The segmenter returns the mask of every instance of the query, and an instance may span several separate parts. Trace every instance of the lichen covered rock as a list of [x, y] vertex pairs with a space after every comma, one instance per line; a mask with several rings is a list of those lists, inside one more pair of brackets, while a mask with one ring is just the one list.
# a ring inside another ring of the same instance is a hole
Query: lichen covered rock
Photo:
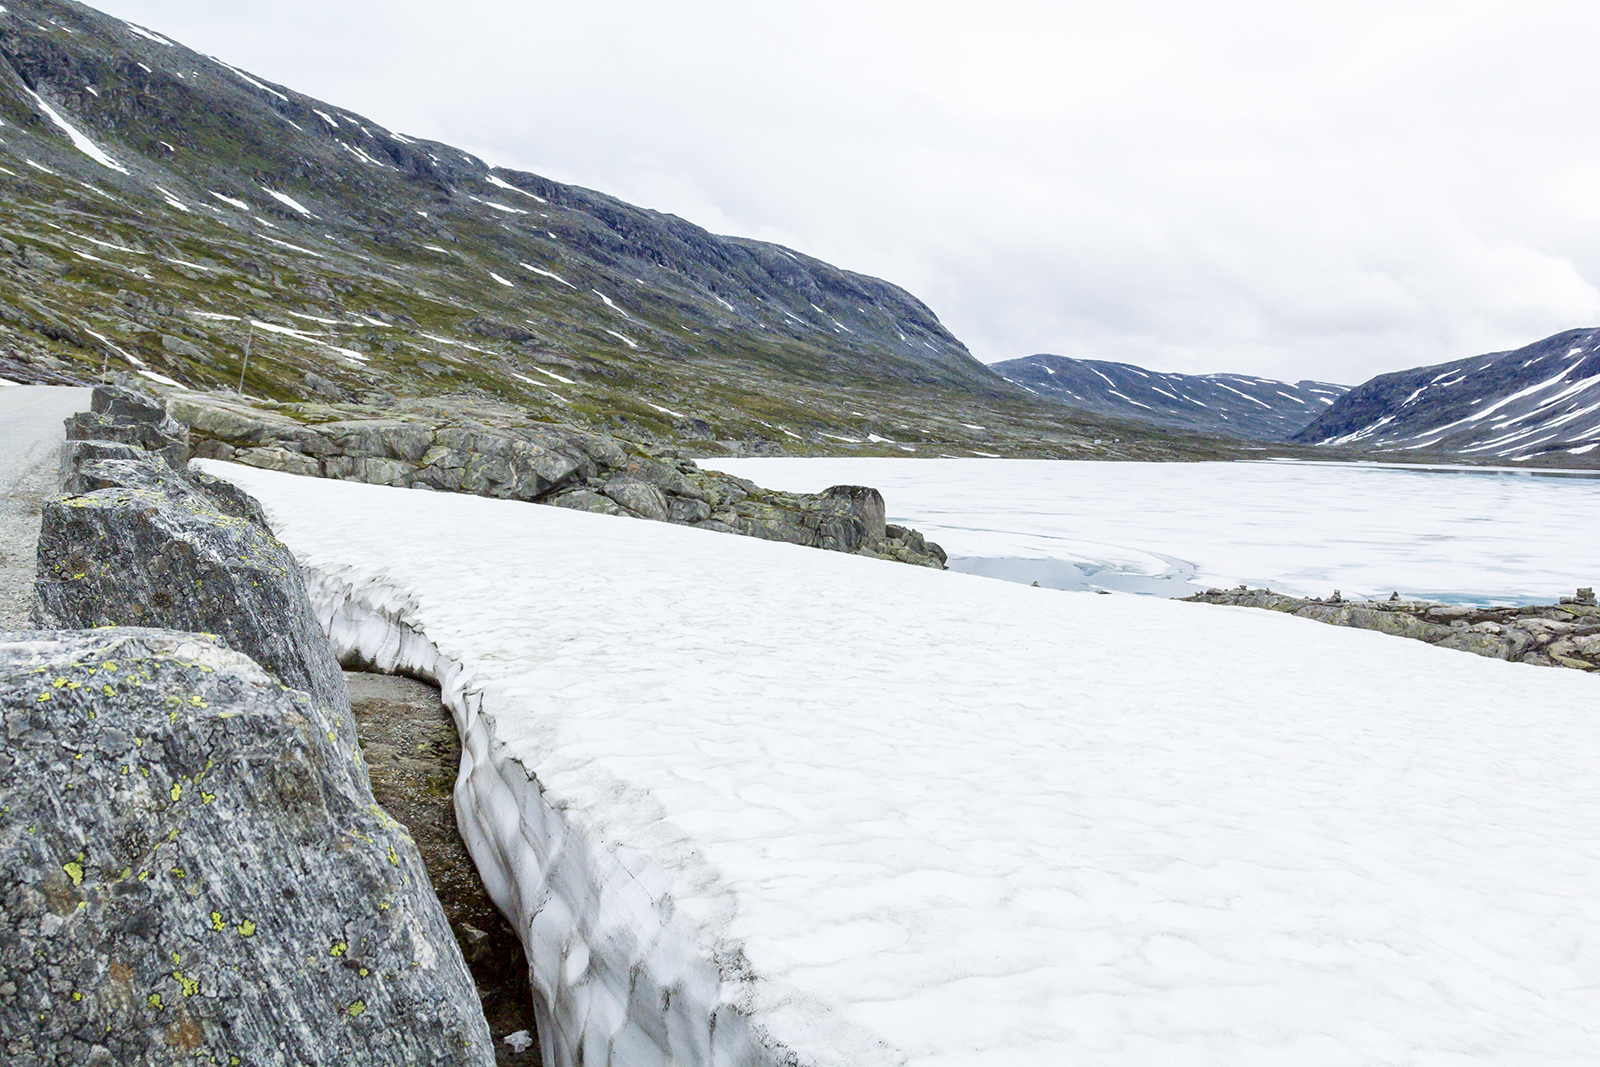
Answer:
[[34, 623], [42, 629], [78, 629], [100, 626], [145, 626], [219, 634], [234, 649], [251, 657], [289, 686], [304, 690], [348, 725], [348, 695], [341, 671], [314, 616], [293, 555], [265, 529], [253, 500], [202, 475], [188, 480], [147, 461], [103, 460], [85, 465], [83, 478], [120, 483], [85, 495], [47, 500], [42, 513]]
[[13, 1067], [202, 1063], [243, 1065], [489, 1065], [495, 1060], [473, 983], [406, 832], [375, 805], [356, 750], [313, 699], [279, 684], [249, 660], [205, 635], [115, 628], [91, 632], [35, 632], [0, 636], [0, 707], [7, 739], [0, 765], [0, 1058]]

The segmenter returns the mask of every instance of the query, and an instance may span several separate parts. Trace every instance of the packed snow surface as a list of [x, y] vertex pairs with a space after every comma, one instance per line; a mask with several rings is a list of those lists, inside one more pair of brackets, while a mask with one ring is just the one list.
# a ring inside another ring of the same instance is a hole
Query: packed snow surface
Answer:
[[1242, 583], [1297, 595], [1387, 596], [1392, 592], [1449, 600], [1542, 602], [1600, 581], [1600, 478], [1477, 468], [1433, 469], [1356, 464], [1275, 462], [1185, 464], [946, 459], [713, 459], [702, 463], [777, 488], [810, 492], [836, 484], [867, 484], [883, 491], [892, 521], [913, 526], [946, 549], [955, 568], [1063, 588], [1101, 588], [1173, 597]]
[[1510, 663], [1259, 611], [1040, 589], [764, 541], [529, 504], [312, 479], [208, 462], [258, 497], [306, 571], [314, 600], [340, 651], [439, 677], [465, 740], [456, 811], [486, 883], [526, 938], [550, 1067], [719, 1063], [939, 1067], [1102, 1065], [1594, 1064], [1600, 1057], [1600, 777], [1594, 677]]

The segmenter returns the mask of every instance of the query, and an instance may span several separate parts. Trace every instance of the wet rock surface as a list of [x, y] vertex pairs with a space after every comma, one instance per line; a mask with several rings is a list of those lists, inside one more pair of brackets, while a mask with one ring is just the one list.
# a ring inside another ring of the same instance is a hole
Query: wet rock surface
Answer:
[[166, 397], [167, 410], [188, 427], [196, 455], [297, 474], [518, 500], [659, 521], [943, 568], [946, 554], [913, 531], [888, 532], [882, 495], [870, 488], [839, 486], [820, 494], [796, 494], [764, 489], [744, 479], [703, 469], [680, 451], [575, 428], [535, 421], [490, 405], [439, 401], [391, 405], [390, 412], [355, 404], [299, 404], [257, 408], [235, 397], [185, 392]]
[[1600, 672], [1600, 610], [1591, 590], [1578, 590], [1578, 595], [1554, 605], [1484, 608], [1409, 600], [1351, 601], [1341, 597], [1304, 599], [1263, 590], [1213, 590], [1183, 599], [1188, 602], [1264, 608], [1330, 624], [1377, 631], [1501, 660]]
[[541, 1062], [537, 1042], [516, 1052], [514, 1034], [536, 1032], [527, 963], [517, 934], [489, 898], [457, 828], [452, 796], [461, 758], [461, 745], [451, 716], [435, 686], [403, 677], [351, 672], [346, 675], [363, 755], [375, 798], [386, 812], [406, 827], [416, 843], [431, 883], [471, 970], [493, 1039], [498, 1067], [530, 1067]]
[[409, 836], [374, 803], [356, 748], [307, 694], [286, 689], [254, 663], [206, 635], [131, 629], [0, 635], [0, 709], [8, 742], [0, 760], [0, 1057], [9, 1065], [277, 1064], [282, 1065], [487, 1065], [495, 1061], [474, 987]]

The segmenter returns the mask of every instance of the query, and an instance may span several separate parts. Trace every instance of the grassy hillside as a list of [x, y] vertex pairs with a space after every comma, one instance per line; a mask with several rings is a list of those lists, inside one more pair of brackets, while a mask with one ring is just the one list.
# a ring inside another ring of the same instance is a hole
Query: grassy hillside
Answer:
[[198, 388], [238, 387], [255, 396], [282, 400], [467, 395], [514, 403], [541, 419], [604, 427], [726, 452], [821, 451], [1193, 459], [1230, 456], [1230, 446], [1062, 412], [981, 366], [922, 303], [901, 289], [772, 244], [715, 236], [685, 221], [533, 175], [494, 169], [456, 149], [395, 134], [362, 117], [262, 80], [76, 3], [24, 0], [0, 12], [0, 377], [24, 381], [84, 379], [115, 369]]

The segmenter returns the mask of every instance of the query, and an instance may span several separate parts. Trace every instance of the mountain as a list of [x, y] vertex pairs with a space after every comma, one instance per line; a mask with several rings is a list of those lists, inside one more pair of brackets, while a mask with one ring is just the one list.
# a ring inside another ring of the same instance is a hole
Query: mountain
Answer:
[[495, 398], [549, 421], [625, 430], [638, 438], [747, 451], [997, 454], [1156, 459], [1224, 457], [1229, 447], [1087, 416], [1069, 418], [979, 363], [922, 302], [900, 288], [774, 244], [714, 235], [681, 219], [538, 176], [494, 167], [449, 145], [413, 138], [185, 48], [160, 34], [65, 0], [6, 0], [0, 25], [0, 377], [20, 381], [80, 380], [116, 370], [194, 388], [238, 387], [268, 401], [462, 395]]
[[1125, 364], [1041, 354], [992, 365], [995, 371], [1038, 396], [1052, 399], [1079, 411], [1197, 433], [1260, 441], [1284, 441], [1316, 418], [1350, 387], [1312, 381], [1289, 383], [1235, 374], [1187, 375], [1156, 372]]
[[1304, 443], [1397, 454], [1451, 453], [1465, 459], [1522, 462], [1543, 460], [1583, 466], [1595, 461], [1600, 442], [1600, 329], [1575, 329], [1554, 335], [1524, 348], [1379, 376], [1347, 393], [1293, 439]]

